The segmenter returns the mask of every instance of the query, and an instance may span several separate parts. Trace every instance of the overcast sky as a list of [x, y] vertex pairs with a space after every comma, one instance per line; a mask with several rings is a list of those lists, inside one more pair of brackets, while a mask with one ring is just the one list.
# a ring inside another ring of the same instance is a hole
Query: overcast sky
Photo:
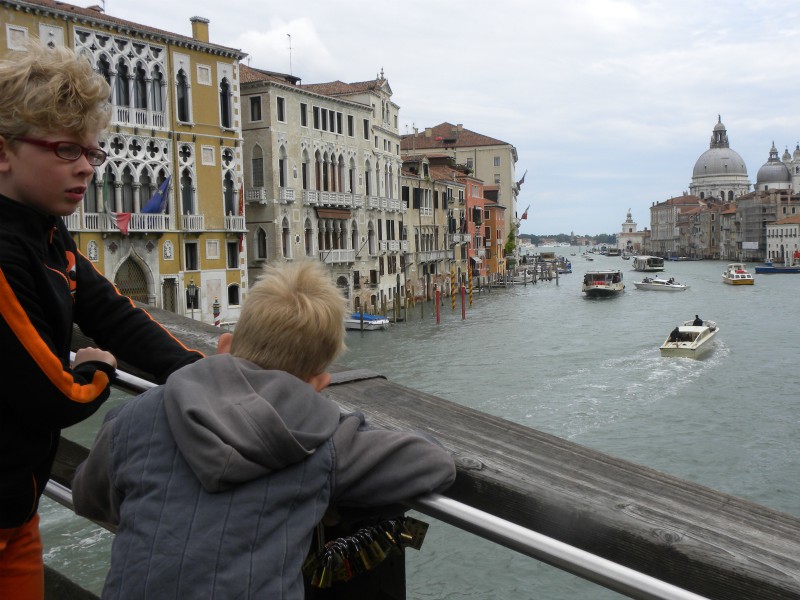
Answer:
[[[800, 3], [795, 0], [710, 1], [682, 0], [623, 1], [611, 0], [403, 0], [396, 2], [357, 0], [329, 0], [192, 2], [185, 0], [106, 0], [107, 14], [184, 35], [191, 35], [191, 16], [210, 19], [210, 42], [246, 51], [249, 66], [295, 74], [305, 83], [367, 81], [383, 70], [400, 108], [400, 134], [447, 121], [515, 145], [518, 151], [517, 178], [528, 171], [518, 202], [518, 214], [531, 205], [521, 233], [618, 233], [629, 208], [640, 229], [649, 226], [649, 206], [688, 190], [695, 161], [707, 148], [718, 114], [727, 128], [731, 147], [743, 157], [752, 184], [774, 141], [781, 154], [787, 146], [791, 153], [800, 139], [800, 106], [797, 81], [800, 70]], [[73, 0], [76, 5], [87, 6], [98, 2]]]

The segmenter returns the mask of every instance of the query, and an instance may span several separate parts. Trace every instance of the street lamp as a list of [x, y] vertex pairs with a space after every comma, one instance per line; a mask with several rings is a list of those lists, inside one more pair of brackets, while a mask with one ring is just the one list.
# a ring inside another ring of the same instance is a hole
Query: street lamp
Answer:
[[187, 287], [187, 303], [191, 310], [191, 317], [194, 321], [194, 311], [197, 303], [197, 299], [198, 289], [193, 280], [193, 278], [190, 278], [190, 281]]

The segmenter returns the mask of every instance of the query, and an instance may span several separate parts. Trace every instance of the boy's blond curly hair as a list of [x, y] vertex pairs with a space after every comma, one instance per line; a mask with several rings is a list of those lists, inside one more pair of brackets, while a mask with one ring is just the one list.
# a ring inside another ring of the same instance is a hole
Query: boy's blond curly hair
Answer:
[[10, 58], [0, 61], [0, 134], [11, 138], [33, 134], [39, 135], [61, 132], [71, 132], [79, 136], [101, 132], [108, 125], [110, 118], [110, 87], [103, 77], [95, 71], [87, 58], [65, 48], [49, 48], [32, 40], [27, 43], [24, 51], [14, 53]]
[[271, 265], [266, 268], [265, 273], [249, 291], [239, 319], [234, 330], [231, 354], [254, 362], [263, 368], [286, 371], [305, 381], [323, 372], [346, 349], [344, 322], [347, 307], [345, 298], [335, 285], [326, 269], [318, 261], [302, 260], [297, 262]]

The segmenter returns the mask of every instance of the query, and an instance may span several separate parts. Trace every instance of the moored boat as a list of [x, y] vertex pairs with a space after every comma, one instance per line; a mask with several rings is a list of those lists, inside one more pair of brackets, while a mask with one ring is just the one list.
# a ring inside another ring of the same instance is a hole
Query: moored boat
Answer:
[[665, 291], [685, 291], [689, 286], [675, 282], [674, 278], [665, 279], [656, 277], [652, 278], [648, 277], [644, 277], [641, 282], [634, 282], [634, 286], [638, 289], [646, 290]]
[[675, 328], [660, 347], [661, 356], [698, 358], [710, 351], [713, 347], [715, 337], [719, 329], [715, 321], [704, 320], [701, 325], [695, 325], [696, 320], [689, 320]]
[[388, 329], [390, 323], [388, 318], [382, 316], [365, 313], [355, 312], [345, 318], [345, 328], [351, 330], [373, 330]]
[[763, 265], [755, 266], [755, 270], [756, 274], [773, 274], [796, 273], [800, 273], [800, 264], [786, 265], [775, 265], [770, 261], [766, 261]]
[[623, 275], [621, 271], [617, 270], [603, 270], [599, 271], [590, 271], [585, 274], [583, 279], [582, 290], [588, 297], [605, 297], [617, 295], [624, 291]]
[[748, 271], [743, 263], [729, 263], [722, 275], [723, 282], [732, 285], [754, 285], [754, 280], [753, 275]]

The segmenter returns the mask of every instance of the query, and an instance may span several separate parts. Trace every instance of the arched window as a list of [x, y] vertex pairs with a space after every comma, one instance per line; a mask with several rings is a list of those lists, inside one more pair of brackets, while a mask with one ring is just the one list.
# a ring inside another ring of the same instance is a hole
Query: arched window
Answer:
[[237, 211], [235, 200], [233, 174], [229, 171], [227, 171], [224, 176], [223, 183], [224, 213], [227, 216], [232, 215], [236, 215]]
[[101, 75], [104, 78], [111, 88], [111, 93], [113, 94], [112, 76], [111, 71], [111, 67], [109, 62], [105, 56], [101, 56], [98, 62], [98, 70]]
[[152, 98], [152, 103], [151, 110], [157, 113], [163, 113], [165, 109], [164, 96], [163, 90], [164, 80], [163, 74], [157, 68], [153, 74], [151, 82]]
[[356, 178], [357, 177], [356, 170], [355, 161], [351, 158], [348, 171], [348, 192], [352, 194], [356, 194]]
[[116, 106], [130, 106], [130, 97], [128, 85], [128, 80], [129, 70], [126, 64], [120, 59], [117, 65], [116, 90]]
[[193, 189], [193, 183], [191, 173], [189, 169], [183, 169], [180, 182], [181, 184], [181, 206], [182, 214], [187, 215], [194, 214]]
[[359, 249], [358, 234], [357, 224], [354, 219], [351, 224], [351, 248], [357, 253]]
[[227, 287], [228, 299], [228, 306], [237, 306], [241, 304], [240, 284], [232, 284]]
[[366, 161], [365, 168], [365, 195], [370, 196], [374, 195], [372, 190], [371, 173], [371, 166], [369, 161]]
[[92, 213], [96, 213], [100, 212], [97, 203], [98, 200], [97, 195], [97, 173], [95, 172], [83, 198], [83, 214]]
[[288, 219], [284, 218], [282, 224], [282, 254], [284, 258], [291, 258], [291, 234]]
[[220, 120], [222, 128], [232, 128], [232, 95], [229, 82], [228, 82], [227, 78], [223, 78], [220, 84], [219, 92], [220, 104]]
[[377, 255], [376, 240], [374, 228], [371, 221], [368, 226], [368, 247], [369, 255], [373, 256]]
[[188, 79], [182, 68], [178, 73], [176, 78], [177, 84], [177, 91], [176, 95], [177, 107], [177, 116], [179, 121], [184, 122], [190, 122], [189, 88]]
[[252, 186], [257, 188], [264, 187], [264, 170], [263, 151], [260, 145], [256, 144], [252, 150], [251, 167], [252, 172], [251, 174]]
[[287, 187], [288, 175], [287, 167], [288, 159], [286, 150], [284, 146], [280, 146], [279, 151], [278, 169], [279, 187], [283, 188]]
[[306, 255], [310, 257], [314, 255], [313, 240], [313, 230], [311, 222], [309, 219], [307, 219], [304, 226], [305, 230], [305, 245]]
[[122, 212], [126, 212], [130, 213], [134, 211], [133, 184], [133, 177], [132, 172], [129, 166], [126, 166], [123, 171], [122, 176]]
[[301, 166], [301, 170], [302, 190], [309, 190], [309, 175], [310, 161], [308, 155], [306, 151], [304, 151]]
[[267, 235], [265, 231], [262, 227], [259, 227], [256, 233], [256, 259], [268, 259], [267, 246]]
[[[144, 69], [141, 65], [137, 65], [134, 84], [134, 107], [140, 109], [147, 109], [147, 88], [146, 73]], [[137, 124], [142, 125], [147, 123], [139, 123], [137, 120]]]
[[139, 186], [140, 208], [143, 207], [152, 196], [155, 191], [156, 191], [152, 184], [152, 180], [148, 171], [145, 168], [139, 176]]

